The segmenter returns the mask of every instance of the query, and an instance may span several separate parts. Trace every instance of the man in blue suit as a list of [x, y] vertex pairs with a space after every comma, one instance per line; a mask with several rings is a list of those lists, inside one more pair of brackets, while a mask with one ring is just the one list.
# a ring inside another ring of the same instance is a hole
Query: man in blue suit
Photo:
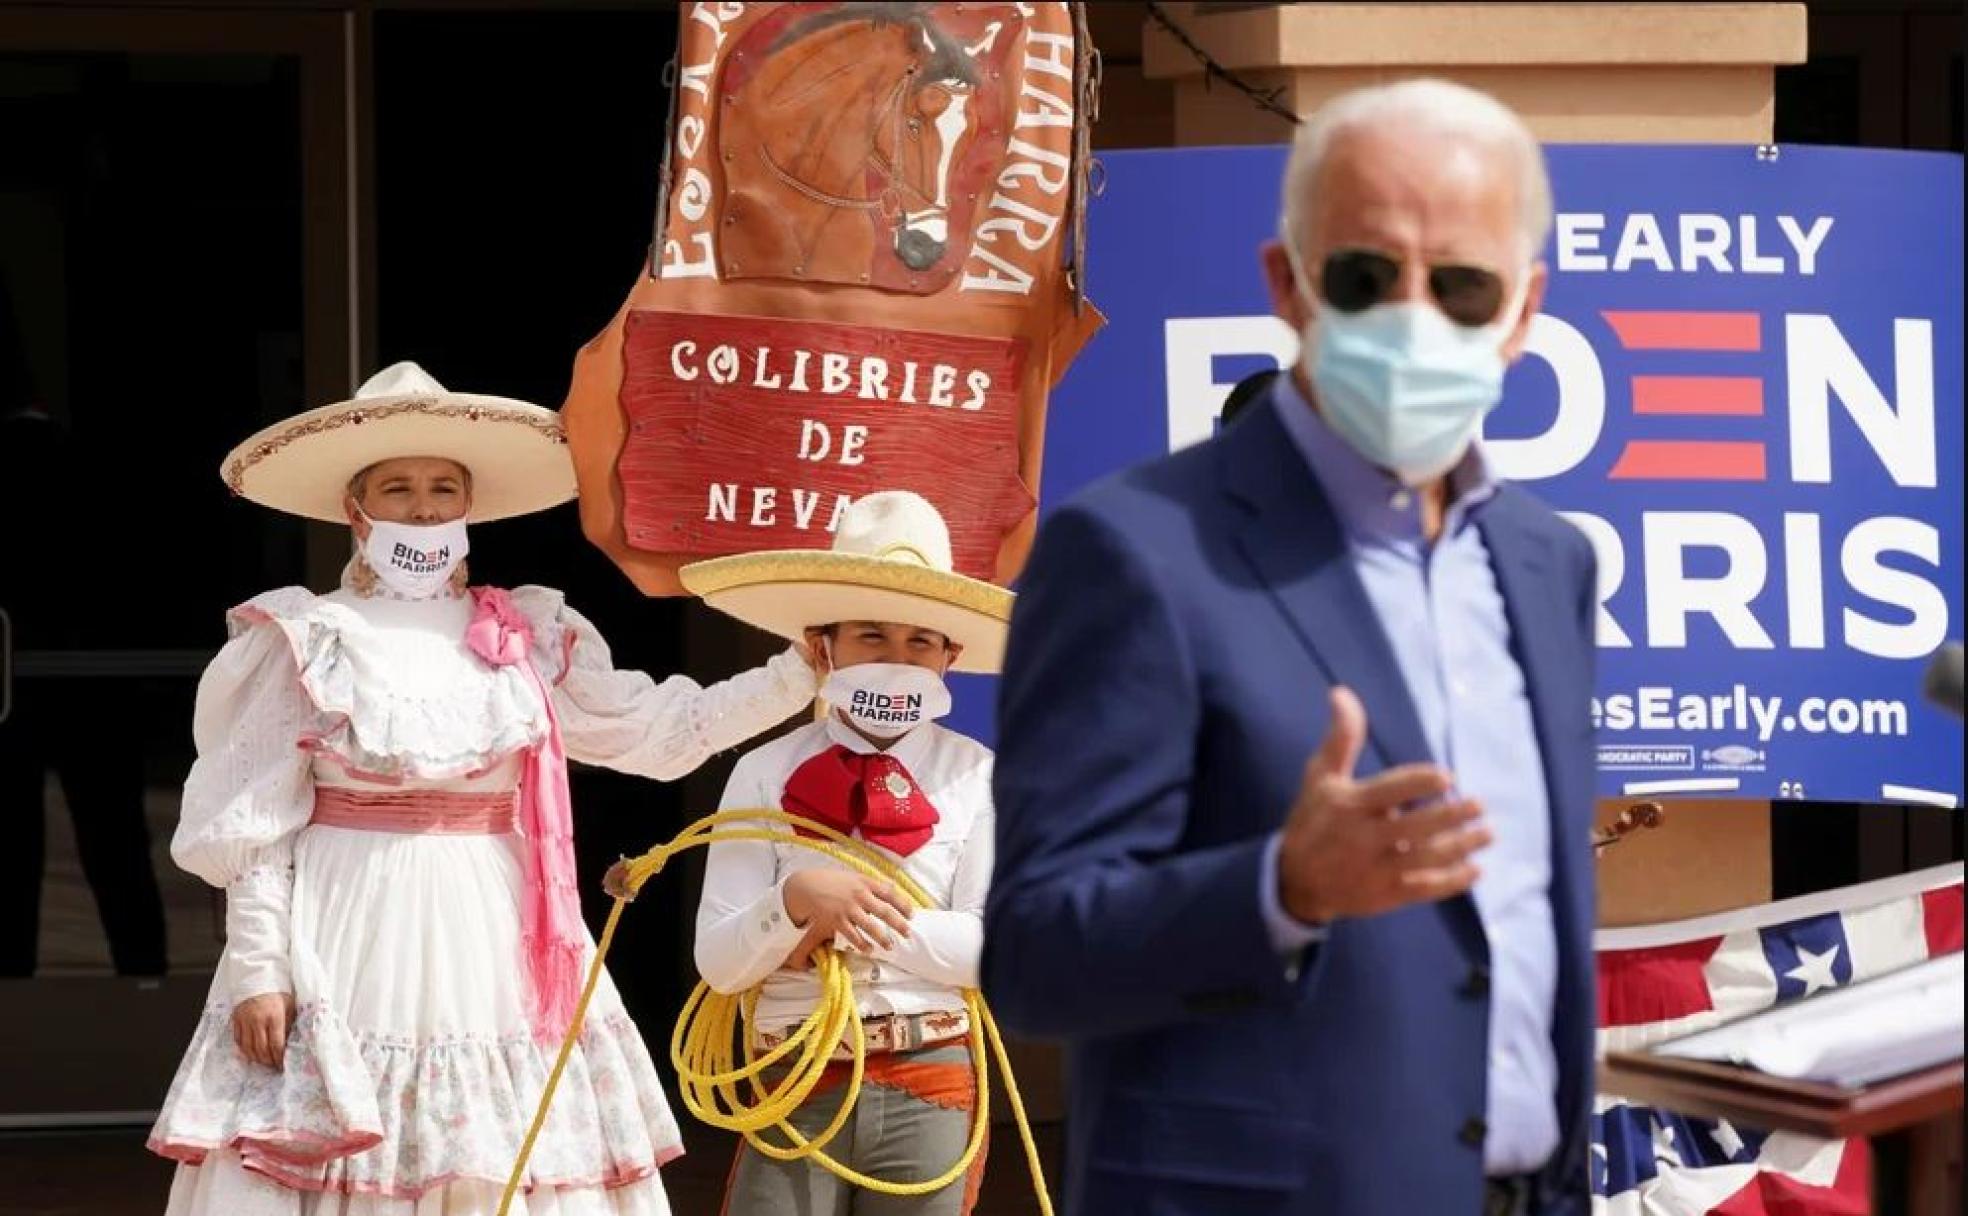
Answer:
[[1551, 200], [1539, 148], [1520, 120], [1488, 96], [1442, 82], [1412, 81], [1338, 97], [1302, 127], [1288, 166], [1279, 238], [1261, 251], [1276, 312], [1305, 336], [1300, 363], [1215, 440], [1111, 478], [1056, 511], [1043, 527], [1021, 587], [999, 707], [997, 872], [985, 922], [984, 989], [1006, 1025], [1070, 1044], [1067, 1209], [1075, 1216], [1452, 1216], [1584, 1213], [1595, 997], [1591, 948], [1595, 561], [1584, 537], [1521, 489], [1495, 480], [1475, 440], [1542, 299]]

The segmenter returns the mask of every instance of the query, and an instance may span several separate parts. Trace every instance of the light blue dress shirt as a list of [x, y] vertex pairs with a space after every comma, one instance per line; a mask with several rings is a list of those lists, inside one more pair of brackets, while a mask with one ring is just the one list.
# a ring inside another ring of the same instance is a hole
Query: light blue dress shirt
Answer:
[[[1550, 898], [1551, 847], [1548, 798], [1526, 682], [1511, 649], [1507, 611], [1474, 516], [1497, 489], [1476, 447], [1449, 476], [1451, 499], [1441, 535], [1432, 545], [1423, 537], [1418, 496], [1366, 461], [1325, 424], [1288, 374], [1277, 377], [1270, 401], [1338, 515], [1352, 561], [1389, 640], [1434, 759], [1454, 774], [1458, 794], [1479, 800], [1496, 840], [1476, 857], [1481, 872], [1473, 893], [1492, 956], [1485, 1172], [1493, 1176], [1531, 1172], [1544, 1165], [1558, 1147], [1557, 1062], [1552, 1033], [1558, 958]], [[1296, 921], [1281, 905], [1276, 862], [1282, 836], [1273, 836], [1263, 871], [1261, 898], [1273, 940], [1281, 952], [1294, 953], [1321, 939], [1325, 930]]]

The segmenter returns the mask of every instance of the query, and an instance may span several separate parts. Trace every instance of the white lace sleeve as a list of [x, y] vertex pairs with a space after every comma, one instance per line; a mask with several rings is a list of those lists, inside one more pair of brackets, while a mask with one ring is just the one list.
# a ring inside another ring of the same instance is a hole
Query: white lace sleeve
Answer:
[[666, 781], [687, 776], [713, 754], [735, 746], [788, 719], [812, 701], [818, 686], [808, 663], [792, 648], [763, 666], [705, 688], [679, 674], [659, 683], [641, 672], [614, 669], [608, 647], [591, 624], [573, 610], [562, 607], [560, 619], [572, 645], [566, 671], [556, 691], [556, 705], [568, 754], [572, 759]]
[[301, 692], [292, 655], [281, 631], [270, 624], [252, 625], [226, 645], [205, 672], [198, 689], [193, 728], [197, 755], [182, 794], [180, 820], [170, 847], [176, 864], [227, 892], [227, 941], [225, 967], [234, 999], [288, 990], [287, 919], [292, 869], [292, 837], [312, 815], [310, 760], [299, 745], [315, 714]]

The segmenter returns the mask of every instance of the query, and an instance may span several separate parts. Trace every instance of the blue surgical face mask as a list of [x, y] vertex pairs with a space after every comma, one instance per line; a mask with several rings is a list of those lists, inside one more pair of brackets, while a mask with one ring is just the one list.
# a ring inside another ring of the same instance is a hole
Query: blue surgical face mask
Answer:
[[1444, 475], [1458, 463], [1480, 431], [1483, 418], [1500, 400], [1506, 363], [1500, 350], [1522, 307], [1529, 274], [1519, 273], [1516, 291], [1492, 324], [1477, 328], [1458, 326], [1429, 301], [1380, 304], [1348, 315], [1316, 301], [1295, 250], [1285, 245], [1302, 295], [1313, 311], [1304, 331], [1302, 358], [1326, 423], [1365, 458], [1412, 486]]

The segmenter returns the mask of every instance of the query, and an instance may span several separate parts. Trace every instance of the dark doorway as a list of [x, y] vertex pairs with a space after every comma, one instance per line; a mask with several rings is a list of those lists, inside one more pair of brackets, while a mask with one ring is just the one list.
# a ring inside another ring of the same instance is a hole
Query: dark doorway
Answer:
[[0, 816], [10, 827], [0, 886], [0, 1124], [112, 1121], [155, 1106], [187, 1038], [220, 950], [218, 894], [172, 866], [166, 852], [190, 755], [191, 703], [198, 673], [224, 640], [224, 609], [260, 590], [301, 580], [307, 540], [301, 525], [232, 503], [218, 476], [218, 459], [238, 438], [295, 409], [346, 365], [347, 276], [322, 271], [345, 262], [346, 181], [336, 160], [312, 151], [341, 141], [340, 25], [320, 14], [139, 14], [114, 22], [76, 11], [0, 10], [0, 367], [0, 606], [11, 623], [8, 716], [0, 725]]

